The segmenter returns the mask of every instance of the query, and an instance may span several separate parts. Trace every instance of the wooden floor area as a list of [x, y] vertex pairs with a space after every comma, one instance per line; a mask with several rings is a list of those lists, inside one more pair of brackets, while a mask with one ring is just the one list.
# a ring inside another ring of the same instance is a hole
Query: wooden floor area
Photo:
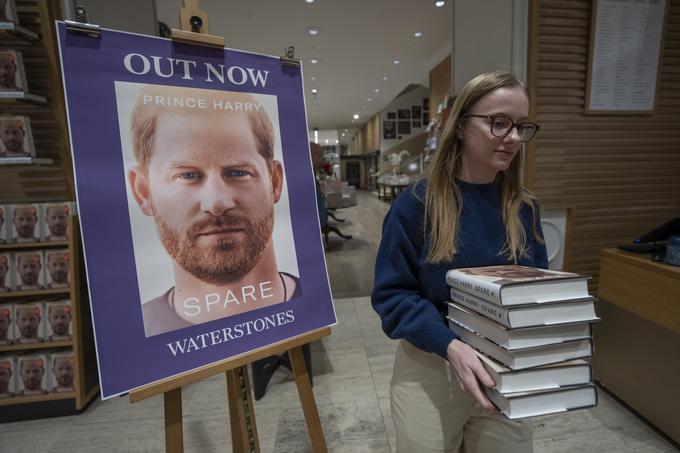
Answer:
[[363, 191], [357, 191], [357, 205], [353, 207], [340, 209], [335, 212], [337, 217], [346, 220], [341, 223], [329, 218], [329, 224], [338, 227], [343, 234], [349, 234], [354, 237], [348, 241], [330, 233], [329, 248], [326, 254], [328, 272], [334, 298], [369, 296], [373, 285], [375, 260], [380, 239], [383, 219], [389, 208], [389, 204], [378, 199], [376, 195]]

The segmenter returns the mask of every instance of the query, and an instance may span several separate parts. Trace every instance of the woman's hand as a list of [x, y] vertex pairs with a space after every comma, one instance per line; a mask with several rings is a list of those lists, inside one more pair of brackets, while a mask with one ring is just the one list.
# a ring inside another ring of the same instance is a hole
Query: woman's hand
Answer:
[[461, 390], [472, 396], [481, 407], [487, 410], [496, 410], [494, 405], [488, 399], [480, 386], [480, 383], [491, 389], [495, 384], [472, 348], [468, 345], [459, 340], [454, 340], [447, 346], [447, 355], [450, 367], [457, 377]]

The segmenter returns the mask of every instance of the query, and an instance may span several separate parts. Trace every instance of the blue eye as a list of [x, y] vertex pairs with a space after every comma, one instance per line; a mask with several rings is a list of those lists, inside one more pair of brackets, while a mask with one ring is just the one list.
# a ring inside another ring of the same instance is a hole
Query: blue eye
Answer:
[[186, 172], [182, 172], [177, 176], [181, 179], [190, 180], [197, 179], [201, 176], [200, 175], [199, 173], [195, 171], [188, 171]]
[[225, 172], [225, 176], [234, 177], [242, 177], [247, 176], [250, 174], [248, 172], [241, 170], [228, 170]]

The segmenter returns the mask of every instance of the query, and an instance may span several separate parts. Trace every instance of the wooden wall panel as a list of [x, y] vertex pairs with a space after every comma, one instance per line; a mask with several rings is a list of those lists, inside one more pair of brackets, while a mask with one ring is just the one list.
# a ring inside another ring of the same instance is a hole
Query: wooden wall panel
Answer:
[[362, 154], [375, 151], [380, 149], [380, 136], [381, 132], [380, 123], [380, 115], [377, 114], [372, 117], [361, 127], [353, 138], [353, 145], [354, 149], [352, 154]]
[[[17, 0], [17, 9], [21, 25], [41, 36], [40, 40], [33, 43], [4, 34], [0, 47], [6, 49], [15, 49], [22, 53], [30, 92], [48, 98], [47, 104], [13, 103], [0, 103], [0, 114], [21, 115], [30, 117], [37, 157], [54, 159], [54, 165], [38, 166], [19, 165], [0, 166], [0, 204], [9, 203], [75, 200], [70, 153], [59, 62], [55, 40], [53, 20], [60, 16], [59, 0], [45, 0], [37, 1]], [[41, 22], [40, 17], [51, 18]]]
[[657, 111], [654, 115], [584, 115], [592, 0], [559, 1], [551, 0], [532, 0], [530, 8], [529, 87], [532, 97], [532, 117], [542, 126], [538, 136], [527, 149], [527, 184], [538, 196], [545, 207], [569, 205], [573, 207], [571, 243], [571, 270], [593, 276], [591, 291], [597, 290], [600, 249], [625, 243], [680, 213], [680, 0], [669, 0], [669, 12], [660, 71], [660, 81]]
[[431, 117], [436, 114], [438, 105], [443, 102], [446, 96], [451, 93], [452, 89], [451, 59], [451, 55], [449, 55], [433, 69], [429, 72], [429, 97]]

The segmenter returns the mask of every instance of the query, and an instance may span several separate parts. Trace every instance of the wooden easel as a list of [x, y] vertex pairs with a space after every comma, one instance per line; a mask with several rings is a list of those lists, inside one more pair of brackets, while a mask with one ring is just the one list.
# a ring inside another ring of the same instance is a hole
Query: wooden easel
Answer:
[[205, 379], [219, 373], [226, 373], [227, 388], [232, 442], [232, 452], [237, 453], [259, 453], [260, 450], [247, 367], [249, 363], [269, 356], [286, 352], [289, 354], [298, 391], [313, 451], [317, 453], [327, 453], [327, 448], [302, 350], [303, 345], [330, 335], [331, 329], [326, 327], [261, 348], [257, 350], [216, 363], [130, 391], [129, 395], [130, 401], [134, 403], [159, 394], [164, 393], [165, 435], [166, 453], [183, 453], [183, 443], [181, 386]]
[[[327, 448], [311, 385], [310, 378], [303, 354], [303, 345], [330, 335], [331, 329], [326, 327], [261, 348], [254, 351], [219, 362], [130, 391], [129, 396], [131, 402], [137, 402], [158, 394], [164, 393], [165, 441], [167, 453], [180, 453], [184, 451], [183, 444], [182, 408], [181, 386], [202, 380], [219, 373], [226, 374], [232, 449], [233, 453], [259, 453], [260, 450], [247, 365], [254, 361], [288, 352], [313, 450], [316, 453], [327, 453]], [[198, 0], [184, 0], [184, 7], [180, 8], [180, 18], [181, 30], [172, 29], [172, 40], [203, 45], [224, 47], [224, 38], [207, 34], [208, 28], [208, 15], [198, 8]], [[281, 61], [285, 64], [295, 63], [292, 47]]]

